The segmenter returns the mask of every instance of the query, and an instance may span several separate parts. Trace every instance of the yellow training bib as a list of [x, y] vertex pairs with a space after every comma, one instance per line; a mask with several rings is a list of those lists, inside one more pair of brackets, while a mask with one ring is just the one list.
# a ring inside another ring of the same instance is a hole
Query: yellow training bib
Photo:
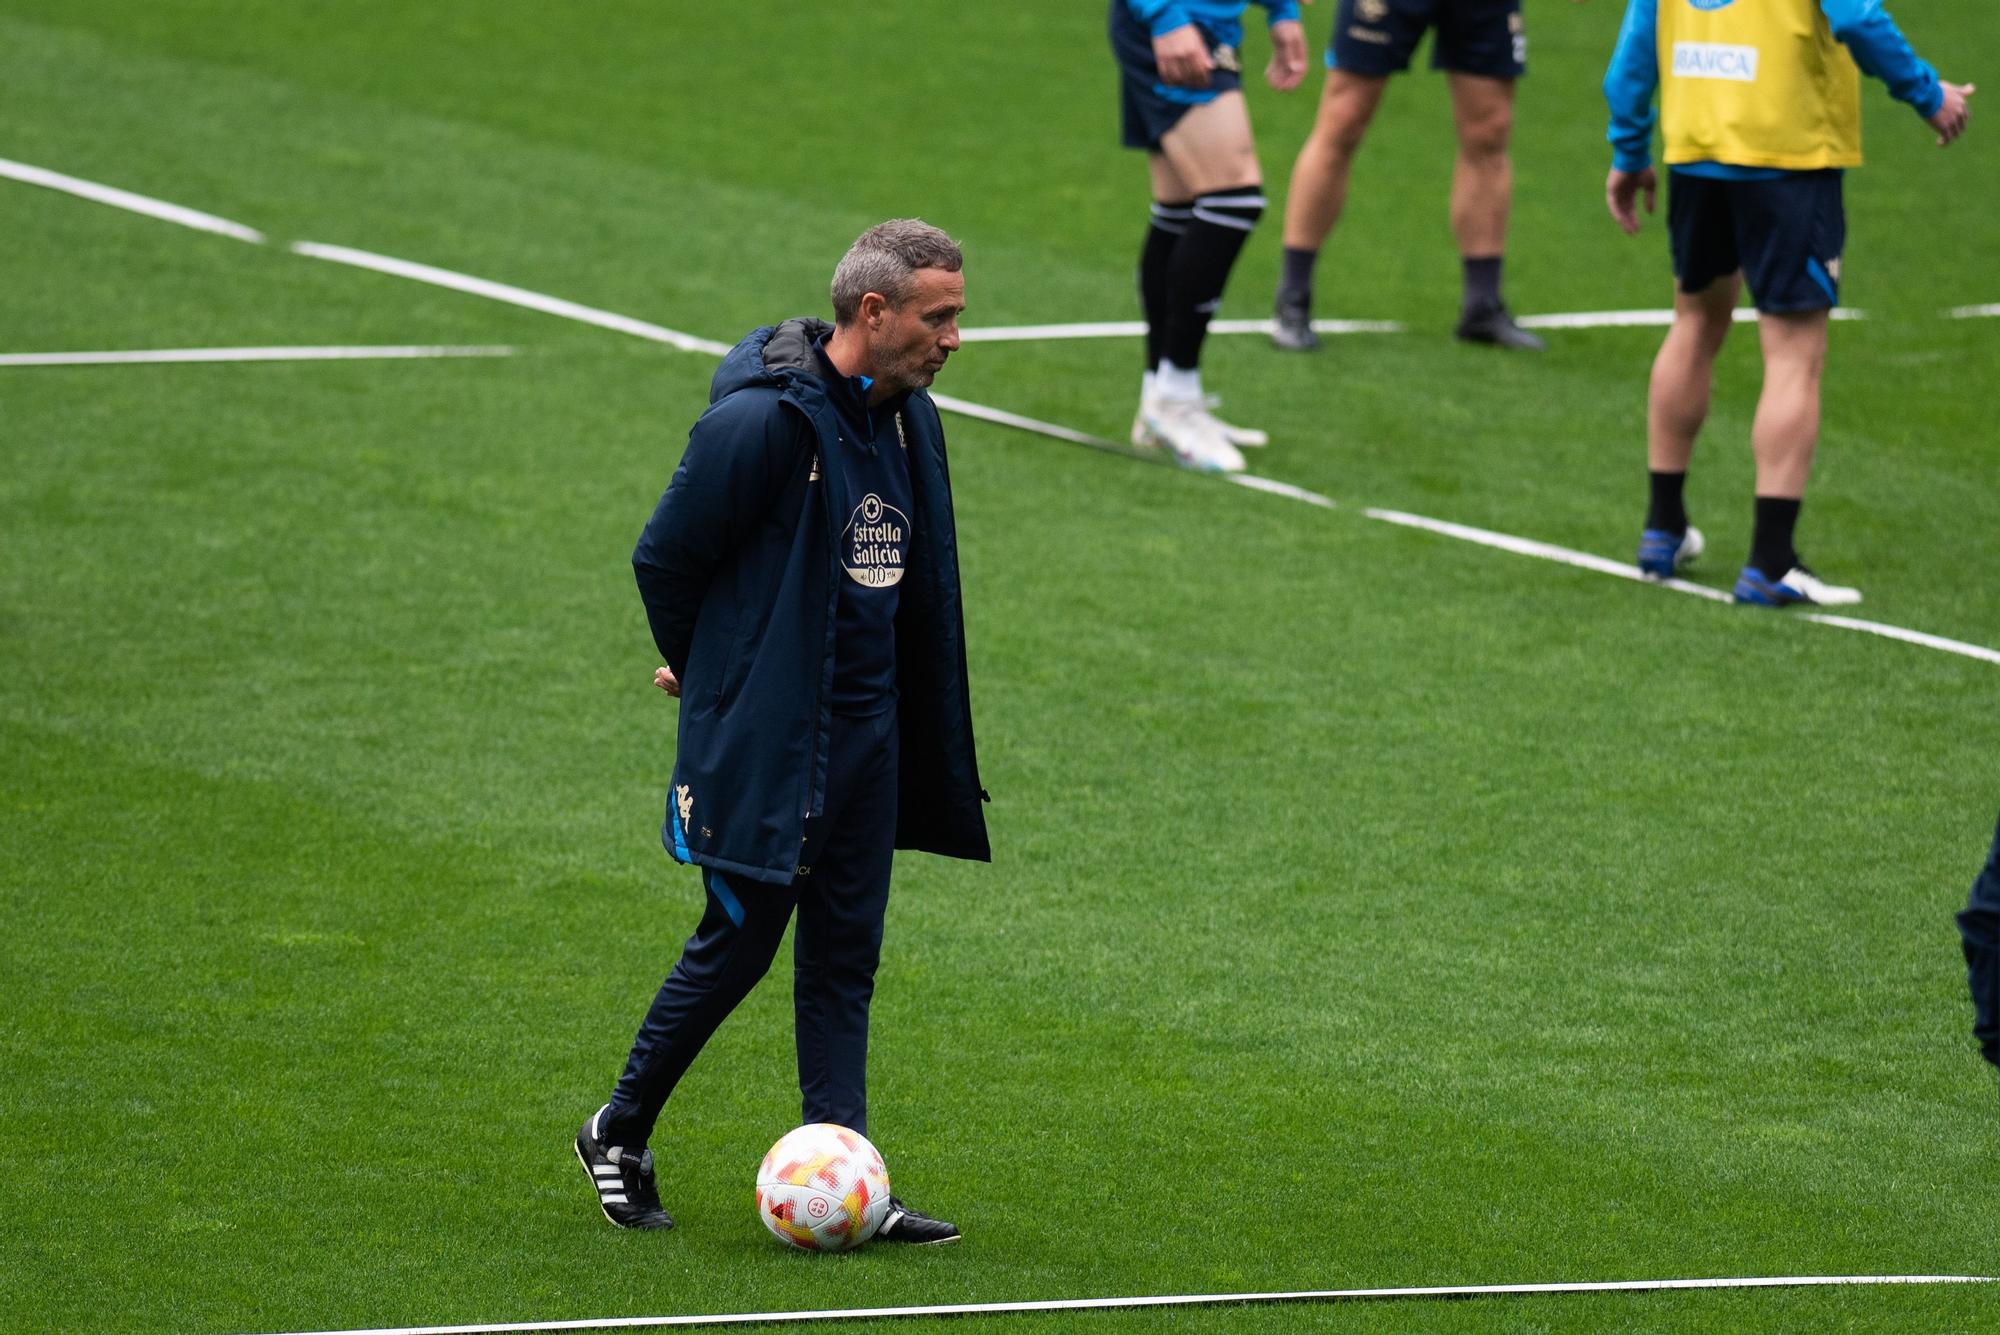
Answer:
[[1667, 164], [1714, 161], [1743, 166], [1805, 170], [1861, 166], [1860, 72], [1845, 47], [1835, 38], [1816, 0], [1658, 0], [1658, 57], [1661, 76], [1661, 118]]

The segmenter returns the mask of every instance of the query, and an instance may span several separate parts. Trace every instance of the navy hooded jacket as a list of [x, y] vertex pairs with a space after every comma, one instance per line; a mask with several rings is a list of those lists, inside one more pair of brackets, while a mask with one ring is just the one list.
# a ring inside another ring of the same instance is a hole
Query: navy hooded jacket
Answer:
[[[753, 331], [728, 354], [711, 384], [711, 405], [690, 431], [687, 448], [632, 557], [656, 647], [681, 684], [677, 758], [661, 837], [674, 858], [767, 883], [788, 884], [797, 873], [806, 817], [824, 813], [839, 553], [837, 517], [850, 512], [839, 469], [818, 466], [840, 448], [840, 429], [812, 348], [832, 326], [808, 317]], [[957, 549], [942, 425], [929, 395], [914, 390], [900, 412], [914, 499], [910, 557], [895, 622], [901, 762], [896, 847], [990, 861], [972, 734]]]

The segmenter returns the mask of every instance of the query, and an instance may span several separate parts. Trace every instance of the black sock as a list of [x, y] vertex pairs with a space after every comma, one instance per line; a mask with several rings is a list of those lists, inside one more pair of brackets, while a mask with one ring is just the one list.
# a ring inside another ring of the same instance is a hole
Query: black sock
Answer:
[[1686, 472], [1650, 471], [1650, 497], [1645, 528], [1683, 535], [1688, 525], [1683, 496]]
[[1192, 218], [1192, 201], [1172, 202], [1154, 201], [1151, 211], [1151, 222], [1146, 235], [1138, 271], [1138, 288], [1147, 325], [1146, 351], [1148, 371], [1157, 369], [1168, 320], [1169, 273], [1174, 250]]
[[1501, 305], [1501, 274], [1503, 259], [1499, 256], [1487, 257], [1466, 257], [1462, 259], [1464, 288], [1463, 309], [1468, 313]]
[[1318, 250], [1299, 249], [1287, 246], [1282, 250], [1282, 270], [1278, 295], [1287, 300], [1297, 302], [1309, 300], [1312, 292], [1314, 271], [1318, 255]]
[[1167, 331], [1161, 350], [1162, 357], [1182, 369], [1195, 369], [1210, 320], [1220, 303], [1229, 273], [1266, 203], [1258, 185], [1202, 194], [1194, 201], [1192, 218], [1174, 250], [1169, 274]]
[[1799, 563], [1793, 543], [1795, 527], [1802, 503], [1800, 499], [1757, 496], [1755, 502], [1753, 538], [1750, 562], [1769, 579], [1780, 579]]

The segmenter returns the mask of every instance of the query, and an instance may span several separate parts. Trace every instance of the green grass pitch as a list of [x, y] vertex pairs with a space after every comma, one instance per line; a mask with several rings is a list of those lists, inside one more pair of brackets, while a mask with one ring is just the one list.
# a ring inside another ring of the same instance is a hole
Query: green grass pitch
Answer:
[[[1134, 318], [1142, 163], [1116, 147], [1113, 79], [1097, 3], [817, 6], [0, 0], [0, 155], [236, 218], [273, 238], [256, 247], [0, 181], [0, 352], [322, 343], [510, 343], [511, 360], [0, 370], [0, 1329], [219, 1332], [1303, 1288], [1790, 1274], [1995, 1273], [1995, 1083], [1974, 1053], [1953, 922], [2000, 804], [2000, 667], [1370, 523], [1364, 506], [1394, 507], [1627, 559], [1643, 513], [1643, 386], [1657, 330], [1558, 331], [1538, 359], [1457, 347], [1444, 85], [1419, 71], [1392, 88], [1323, 271], [1321, 312], [1410, 325], [1285, 359], [1251, 336], [1213, 340], [1208, 381], [1276, 441], [1252, 468], [1335, 498], [1332, 512], [982, 424], [949, 418], [994, 866], [901, 859], [876, 1007], [873, 1128], [902, 1189], [967, 1230], [959, 1248], [810, 1260], [782, 1253], [754, 1217], [754, 1166], [798, 1114], [783, 964], [692, 1071], [655, 1140], [676, 1232], [627, 1236], [598, 1217], [568, 1149], [697, 912], [699, 884], [655, 843], [674, 730], [626, 558], [706, 395], [711, 360], [531, 312], [286, 253], [291, 239], [346, 244], [514, 284], [719, 339], [822, 306], [832, 261], [869, 222], [919, 213], [964, 239], [972, 325]], [[1871, 87], [1868, 167], [1850, 176], [1845, 298], [1872, 318], [1834, 327], [1820, 459], [1800, 543], [1877, 620], [2000, 647], [2000, 518], [1992, 405], [2000, 322], [1940, 320], [1943, 307], [2000, 300], [2000, 159], [1984, 113], [1950, 152]], [[1532, 3], [1508, 289], [1522, 313], [1663, 306], [1670, 290], [1662, 218], [1632, 242], [1604, 217], [1601, 75], [1621, 6]], [[1970, 1288], [1633, 1295], [940, 1321], [954, 1330], [1983, 1330], [2000, 1324], [2000, 1292]], [[1117, 438], [1137, 397], [1135, 343], [968, 344], [939, 390]], [[1748, 541], [1754, 337], [1727, 349], [1689, 503], [1713, 543], [1703, 581], [1725, 587]], [[1274, 207], [1238, 269], [1223, 315], [1265, 315], [1277, 261], [1277, 201], [1316, 94], [1278, 95], [1251, 90]], [[1981, 0], [1935, 0], [1897, 15], [1946, 77], [2000, 84], [2000, 35]]]

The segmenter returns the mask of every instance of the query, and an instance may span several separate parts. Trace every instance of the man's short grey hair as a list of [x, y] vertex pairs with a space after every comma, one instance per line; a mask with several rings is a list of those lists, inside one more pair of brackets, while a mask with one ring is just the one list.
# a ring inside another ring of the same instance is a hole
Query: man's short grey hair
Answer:
[[861, 299], [867, 292], [879, 293], [893, 306], [899, 306], [916, 292], [915, 272], [928, 268], [960, 273], [964, 261], [959, 247], [945, 232], [918, 219], [894, 219], [871, 227], [854, 242], [835, 269], [829, 289], [837, 325], [850, 324], [857, 316]]

